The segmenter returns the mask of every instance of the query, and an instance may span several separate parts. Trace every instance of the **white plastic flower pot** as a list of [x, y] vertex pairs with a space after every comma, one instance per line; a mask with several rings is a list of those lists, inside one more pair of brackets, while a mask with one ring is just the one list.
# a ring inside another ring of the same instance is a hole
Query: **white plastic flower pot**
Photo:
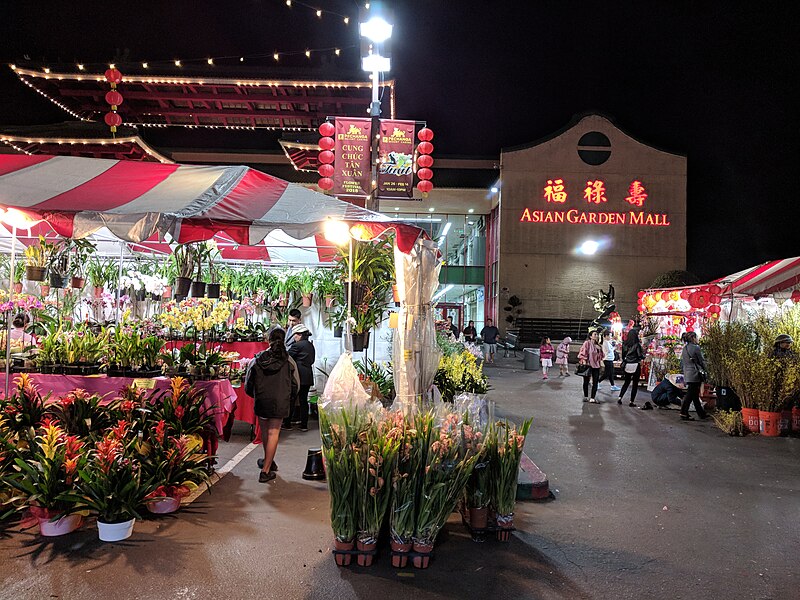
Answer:
[[52, 537], [64, 535], [72, 532], [79, 528], [82, 522], [82, 516], [75, 514], [69, 514], [61, 517], [55, 520], [51, 520], [46, 518], [40, 518], [39, 523], [40, 535], [47, 537]]
[[117, 523], [106, 523], [99, 521], [97, 523], [99, 534], [99, 540], [107, 542], [113, 542], [125, 540], [131, 536], [134, 528], [135, 518], [128, 521]]

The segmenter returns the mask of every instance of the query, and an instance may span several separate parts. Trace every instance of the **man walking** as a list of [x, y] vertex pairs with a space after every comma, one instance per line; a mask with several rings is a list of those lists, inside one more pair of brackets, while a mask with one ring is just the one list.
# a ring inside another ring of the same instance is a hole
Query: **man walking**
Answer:
[[484, 349], [484, 355], [487, 363], [494, 363], [494, 356], [496, 352], [497, 345], [497, 338], [499, 334], [499, 331], [497, 327], [493, 325], [493, 320], [487, 317], [485, 327], [481, 330], [480, 335], [483, 341]]
[[285, 336], [285, 345], [287, 352], [295, 342], [293, 331], [294, 327], [301, 324], [301, 312], [296, 308], [290, 310], [288, 318]]

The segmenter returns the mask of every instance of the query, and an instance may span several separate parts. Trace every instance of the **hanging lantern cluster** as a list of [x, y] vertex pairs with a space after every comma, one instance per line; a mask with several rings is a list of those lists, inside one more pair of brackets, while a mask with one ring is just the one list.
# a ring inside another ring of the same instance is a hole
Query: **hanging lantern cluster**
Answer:
[[120, 71], [115, 68], [109, 68], [104, 74], [107, 81], [110, 83], [111, 89], [105, 96], [105, 100], [110, 106], [110, 111], [105, 115], [104, 119], [105, 123], [109, 126], [113, 136], [123, 121], [121, 117], [118, 113], [118, 107], [123, 103], [123, 97], [117, 89], [117, 85], [122, 82], [123, 77]]
[[431, 168], [434, 162], [432, 154], [434, 148], [431, 142], [434, 136], [433, 130], [425, 127], [418, 131], [417, 136], [420, 142], [417, 146], [416, 159], [416, 173], [419, 180], [416, 188], [422, 193], [424, 198], [433, 188], [433, 184], [431, 180], [433, 176], [433, 172]]
[[791, 298], [792, 302], [796, 304], [800, 302], [800, 290], [796, 289], [792, 291]]
[[320, 177], [318, 185], [321, 189], [327, 191], [333, 188], [334, 184], [333, 176], [335, 155], [333, 151], [335, 144], [333, 136], [335, 132], [335, 126], [331, 123], [326, 121], [321, 124], [319, 128], [319, 132], [321, 136], [318, 143], [321, 150], [318, 156], [319, 165], [318, 170]]

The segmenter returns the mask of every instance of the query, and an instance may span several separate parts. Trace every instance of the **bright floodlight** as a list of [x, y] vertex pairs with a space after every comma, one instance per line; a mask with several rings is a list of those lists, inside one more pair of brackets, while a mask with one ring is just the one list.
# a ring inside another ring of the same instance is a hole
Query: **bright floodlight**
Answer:
[[495, 194], [498, 193], [499, 189], [495, 186], [494, 186], [490, 189], [491, 193]]
[[379, 54], [370, 54], [362, 58], [362, 70], [369, 72], [386, 72], [390, 71], [390, 59], [382, 56]]
[[366, 23], [360, 23], [360, 35], [370, 40], [375, 43], [382, 43], [391, 37], [393, 26], [381, 17], [376, 16], [371, 18]]
[[599, 243], [595, 241], [591, 240], [587, 240], [579, 247], [579, 251], [583, 254], [588, 255], [594, 255], [599, 248]]
[[325, 239], [339, 246], [347, 244], [350, 238], [350, 230], [348, 225], [346, 222], [332, 219], [326, 221], [324, 225], [324, 235]]
[[4, 209], [0, 208], [0, 221], [6, 224], [19, 229], [27, 229], [41, 222], [41, 219], [36, 219], [31, 217], [25, 213], [15, 208], [11, 208]]

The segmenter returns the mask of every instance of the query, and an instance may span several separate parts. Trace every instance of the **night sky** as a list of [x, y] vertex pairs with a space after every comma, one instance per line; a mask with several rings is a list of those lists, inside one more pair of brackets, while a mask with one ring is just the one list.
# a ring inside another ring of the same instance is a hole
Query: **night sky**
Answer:
[[[531, 142], [564, 127], [575, 114], [595, 110], [612, 117], [619, 127], [646, 143], [688, 156], [689, 269], [704, 279], [723, 275], [769, 259], [800, 255], [798, 180], [800, 121], [798, 117], [798, 10], [785, 3], [703, 2], [586, 2], [405, 0], [387, 3], [395, 12], [391, 76], [397, 80], [397, 116], [427, 120], [436, 133], [436, 156], [498, 156], [500, 148]], [[296, 4], [288, 9], [283, 0], [249, 0], [221, 2], [162, 2], [6, 2], [0, 26], [0, 57], [4, 63], [21, 61], [25, 54], [35, 61], [108, 63], [127, 50], [132, 61], [151, 61], [246, 55], [245, 67], [269, 76], [272, 52], [337, 47], [345, 48], [334, 64], [323, 64], [322, 57], [285, 57], [282, 67], [358, 71], [357, 3], [344, 0], [309, 0], [305, 3], [352, 17], [350, 26], [331, 13], [318, 20], [313, 11]], [[26, 87], [5, 67], [0, 73], [0, 126], [66, 121], [66, 115]], [[191, 141], [211, 147], [244, 146], [241, 137], [214, 133], [214, 137]], [[239, 67], [238, 59], [217, 60], [216, 72]]]

